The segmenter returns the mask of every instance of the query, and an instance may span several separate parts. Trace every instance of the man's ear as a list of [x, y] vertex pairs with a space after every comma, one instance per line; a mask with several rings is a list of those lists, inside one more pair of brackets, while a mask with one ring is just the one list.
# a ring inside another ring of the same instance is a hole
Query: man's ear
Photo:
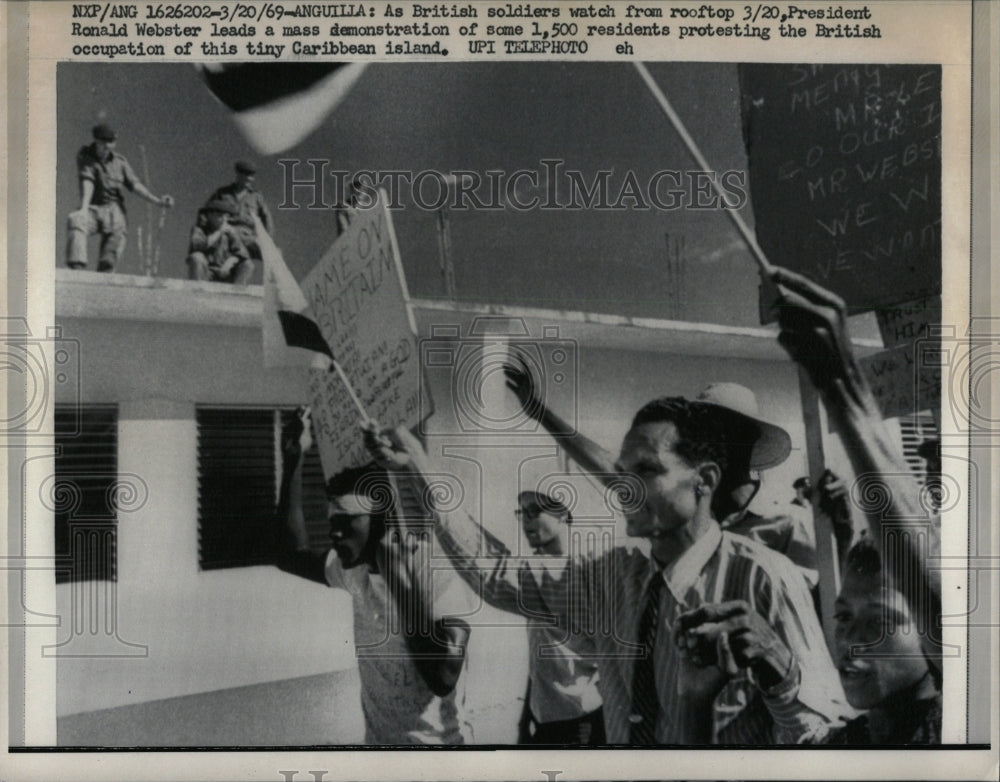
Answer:
[[697, 471], [703, 487], [704, 493], [715, 495], [719, 487], [722, 476], [721, 469], [715, 461], [702, 462], [698, 467]]

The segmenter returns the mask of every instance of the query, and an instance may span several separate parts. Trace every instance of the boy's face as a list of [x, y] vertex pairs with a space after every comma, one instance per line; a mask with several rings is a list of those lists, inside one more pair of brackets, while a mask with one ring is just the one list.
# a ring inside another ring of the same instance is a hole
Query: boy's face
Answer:
[[881, 574], [863, 575], [848, 571], [835, 605], [835, 659], [847, 700], [855, 709], [870, 709], [893, 699], [918, 683], [928, 674], [929, 666], [922, 647], [919, 629], [902, 594], [884, 583]]
[[218, 211], [210, 210], [206, 212], [206, 221], [209, 228], [214, 231], [223, 225], [226, 219], [225, 213]]

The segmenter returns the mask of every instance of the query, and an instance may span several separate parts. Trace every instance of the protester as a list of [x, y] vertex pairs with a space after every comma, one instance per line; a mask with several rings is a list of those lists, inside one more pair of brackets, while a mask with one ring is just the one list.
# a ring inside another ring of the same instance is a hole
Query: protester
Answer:
[[200, 211], [189, 241], [189, 254], [186, 260], [189, 279], [232, 283], [246, 285], [254, 270], [254, 265], [236, 231], [227, 221], [237, 211], [230, 201], [220, 199], [211, 201]]
[[207, 201], [211, 202], [221, 200], [230, 202], [236, 208], [230, 221], [251, 257], [261, 261], [261, 254], [257, 238], [255, 216], [273, 240], [275, 237], [273, 219], [262, 194], [253, 187], [257, 170], [255, 164], [242, 160], [235, 163], [235, 181], [214, 191]]
[[[647, 542], [578, 551], [542, 571], [510, 553], [502, 543], [473, 520], [448, 513], [437, 518], [437, 537], [463, 578], [492, 605], [516, 605], [523, 615], [552, 616], [569, 628], [571, 637], [585, 633], [595, 646], [608, 743], [637, 746], [660, 744], [795, 744], [828, 731], [847, 710], [804, 580], [789, 560], [753, 540], [722, 531], [712, 513], [714, 495], [727, 476], [726, 432], [711, 406], [674, 397], [654, 400], [638, 412], [625, 438], [617, 464], [628, 534]], [[677, 648], [674, 621], [685, 609], [722, 601], [742, 628], [731, 636], [735, 667], [723, 672], [693, 665]], [[406, 430], [398, 429], [381, 457], [420, 474], [430, 470], [424, 447]]]
[[354, 631], [367, 745], [465, 744], [473, 738], [464, 710], [465, 653], [470, 626], [459, 616], [469, 611], [463, 585], [446, 570], [435, 569], [431, 579], [429, 534], [401, 511], [403, 485], [391, 482], [385, 472], [372, 467], [349, 470], [333, 478], [328, 485], [331, 550], [323, 557], [310, 551], [303, 517], [301, 476], [304, 454], [312, 443], [307, 411], [300, 414], [294, 430], [283, 445], [284, 456], [280, 508], [298, 547], [279, 564], [285, 571], [350, 592], [353, 600]]
[[836, 544], [839, 562], [842, 570], [850, 549], [854, 543], [868, 537], [868, 531], [865, 527], [855, 530], [848, 488], [844, 480], [837, 475], [830, 469], [826, 469], [820, 479], [818, 498], [818, 506], [830, 521]]
[[[586, 638], [574, 639], [576, 648], [590, 651], [590, 655], [580, 655], [568, 641], [566, 627], [545, 622], [531, 622], [528, 626], [529, 654], [529, 681], [522, 718], [519, 727], [519, 744], [587, 745], [598, 746], [605, 743], [601, 698], [597, 688], [597, 664]], [[566, 506], [549, 495], [534, 490], [519, 493], [517, 514], [528, 543], [537, 555], [547, 557], [565, 557], [568, 553], [572, 514]], [[518, 605], [504, 606], [508, 611], [519, 613]]]
[[804, 509], [811, 511], [812, 505], [811, 499], [813, 491], [810, 478], [807, 476], [801, 476], [794, 481], [792, 485], [795, 495], [791, 501], [792, 504]]
[[87, 246], [89, 237], [95, 233], [101, 235], [101, 241], [97, 271], [112, 272], [116, 267], [124, 251], [127, 235], [124, 189], [135, 193], [148, 202], [164, 208], [172, 208], [174, 201], [170, 195], [156, 196], [136, 177], [127, 159], [115, 151], [118, 133], [107, 124], [99, 124], [92, 129], [93, 142], [80, 148], [76, 158], [81, 197], [79, 208], [68, 215], [67, 267], [74, 269], [84, 269], [88, 265]]
[[[761, 485], [760, 471], [778, 466], [786, 460], [791, 451], [791, 440], [786, 430], [761, 418], [756, 397], [750, 389], [736, 383], [721, 382], [710, 384], [696, 397], [696, 401], [709, 405], [727, 432], [727, 450], [728, 466], [725, 484], [719, 487], [712, 510], [724, 530], [752, 538], [783, 554], [799, 567], [811, 589], [815, 588], [818, 578], [812, 520], [792, 511], [764, 517], [749, 508]], [[609, 451], [577, 430], [541, 403], [534, 378], [524, 361], [516, 358], [504, 365], [507, 384], [521, 403], [523, 412], [537, 421], [555, 438], [570, 457], [606, 486], [616, 484], [615, 458]]]
[[860, 491], [876, 492], [884, 501], [876, 507], [863, 503], [872, 535], [855, 543], [846, 558], [842, 588], [836, 602], [836, 658], [842, 684], [851, 706], [868, 711], [825, 738], [828, 743], [857, 745], [936, 744], [941, 742], [941, 604], [939, 571], [928, 565], [938, 549], [936, 519], [928, 518], [919, 501], [919, 487], [883, 421], [877, 404], [853, 354], [846, 327], [846, 309], [843, 300], [800, 275], [778, 268], [772, 276], [779, 293], [780, 341], [794, 359], [804, 367], [823, 398], [831, 420], [843, 442], [856, 476], [863, 476]]

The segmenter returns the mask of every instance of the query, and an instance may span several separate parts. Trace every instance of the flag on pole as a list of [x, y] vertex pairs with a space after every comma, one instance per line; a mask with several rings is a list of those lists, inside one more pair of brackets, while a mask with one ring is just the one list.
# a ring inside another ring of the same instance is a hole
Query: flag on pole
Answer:
[[211, 92], [233, 112], [234, 119], [245, 137], [258, 153], [265, 155], [280, 153], [292, 147], [314, 131], [345, 97], [366, 67], [366, 63], [297, 63], [252, 63], [206, 63], [197, 65]]
[[330, 363], [321, 356], [333, 359], [332, 351], [311, 315], [309, 305], [300, 287], [284, 261], [281, 253], [254, 214], [258, 245], [262, 254], [264, 285], [263, 332], [263, 351], [265, 368], [282, 367], [308, 367], [316, 365], [317, 359], [326, 366]]

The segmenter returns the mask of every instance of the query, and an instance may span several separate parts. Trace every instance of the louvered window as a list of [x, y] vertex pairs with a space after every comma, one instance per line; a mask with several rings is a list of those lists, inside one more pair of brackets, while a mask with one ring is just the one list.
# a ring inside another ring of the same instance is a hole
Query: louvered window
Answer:
[[920, 413], [899, 418], [900, 423], [904, 458], [915, 474], [920, 483], [924, 482], [926, 474], [926, 462], [918, 453], [919, 446], [926, 440], [938, 440], [939, 434], [930, 413]]
[[117, 444], [118, 412], [115, 405], [55, 405], [55, 479], [49, 494], [55, 514], [56, 583], [93, 580], [116, 581], [116, 545], [117, 523], [116, 491], [118, 474]]
[[[281, 476], [281, 451], [282, 433], [293, 422], [294, 409], [219, 407], [199, 407], [196, 412], [198, 435], [199, 550], [199, 561], [203, 570], [273, 563], [288, 547], [289, 541], [284, 522], [276, 513]], [[317, 450], [314, 446], [307, 454], [303, 472], [303, 509], [309, 530], [311, 545], [319, 551], [328, 548], [324, 483]]]

